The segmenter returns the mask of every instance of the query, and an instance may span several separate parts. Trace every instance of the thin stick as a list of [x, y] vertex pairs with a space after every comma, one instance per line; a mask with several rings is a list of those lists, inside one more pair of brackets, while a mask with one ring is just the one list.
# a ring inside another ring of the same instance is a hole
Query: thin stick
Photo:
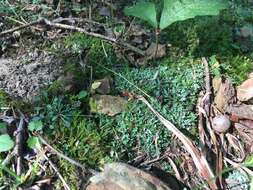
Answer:
[[141, 50], [130, 44], [122, 41], [116, 40], [118, 39], [108, 37], [101, 34], [92, 32], [88, 32], [86, 29], [70, 25], [58, 23], [55, 22], [58, 20], [52, 21], [50, 21], [46, 19], [40, 19], [38, 20], [33, 22], [17, 27], [4, 31], [0, 33], [0, 37], [14, 32], [34, 25], [41, 24], [45, 24], [52, 27], [57, 28], [71, 30], [77, 31], [93, 37], [99, 38], [108, 42], [109, 43], [117, 45], [123, 47], [136, 53], [143, 56], [145, 55], [145, 51]]
[[45, 155], [43, 155], [46, 160], [47, 160], [50, 165], [54, 170], [62, 182], [65, 190], [71, 190], [71, 189], [64, 179], [62, 175], [61, 175], [59, 171], [52, 161], [44, 154]]
[[17, 162], [16, 171], [18, 176], [21, 175], [22, 165], [22, 161], [23, 149], [24, 139], [23, 135], [24, 131], [24, 119], [21, 115], [20, 121], [16, 132], [17, 133], [16, 136], [16, 144], [14, 149], [17, 155]]
[[6, 30], [0, 33], [0, 37], [2, 37], [6, 35], [14, 32], [20, 30], [24, 29], [28, 27], [43, 23], [43, 19], [39, 19], [39, 20], [29, 23], [16, 27], [12, 28], [13, 29]]
[[98, 172], [92, 169], [88, 168], [87, 168], [83, 165], [77, 161], [72, 159], [73, 158], [70, 158], [60, 152], [54, 148], [49, 144], [47, 142], [43, 137], [39, 136], [38, 136], [41, 142], [45, 145], [53, 152], [59, 156], [59, 157], [64, 159], [80, 168], [87, 171], [88, 170], [91, 174], [95, 174], [94, 175], [98, 173]]

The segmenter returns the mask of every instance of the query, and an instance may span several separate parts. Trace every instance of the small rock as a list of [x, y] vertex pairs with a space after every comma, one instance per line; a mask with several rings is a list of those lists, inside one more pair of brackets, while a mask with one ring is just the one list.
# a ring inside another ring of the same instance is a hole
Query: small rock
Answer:
[[237, 88], [237, 97], [240, 101], [244, 102], [245, 101], [251, 100], [249, 99], [253, 98], [253, 78], [251, 78], [245, 81], [239, 86]]
[[[173, 190], [170, 188], [157, 178], [143, 171], [123, 163], [112, 163], [106, 165], [103, 172], [98, 174], [90, 179], [91, 183], [87, 188], [89, 190]], [[173, 187], [174, 190], [178, 189], [177, 187]]]
[[100, 94], [104, 94], [102, 95], [108, 94], [110, 93], [112, 89], [112, 85], [113, 81], [111, 77], [106, 77], [103, 79], [94, 81], [91, 88], [92, 93], [96, 92]]
[[110, 116], [114, 116], [122, 112], [126, 109], [127, 103], [127, 101], [123, 98], [114, 96], [106, 95], [95, 95], [91, 97], [89, 102], [90, 106], [90, 110], [92, 113], [96, 113], [105, 114]]

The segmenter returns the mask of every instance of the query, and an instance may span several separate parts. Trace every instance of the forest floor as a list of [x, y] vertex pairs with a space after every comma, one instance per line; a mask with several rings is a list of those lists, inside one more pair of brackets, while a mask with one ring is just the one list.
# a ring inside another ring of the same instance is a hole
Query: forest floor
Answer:
[[[155, 176], [173, 189], [216, 189], [247, 189], [253, 188], [253, 44], [253, 8], [249, 3], [234, 4], [232, 9], [222, 11], [219, 16], [206, 16], [175, 23], [161, 33], [157, 50], [155, 43], [155, 31], [140, 20], [124, 16], [123, 11], [125, 6], [132, 5], [131, 1], [68, 1], [40, 0], [23, 2], [6, 0], [0, 2], [0, 189], [86, 189], [90, 183], [89, 178], [99, 172], [110, 170], [115, 171], [122, 166], [107, 164], [118, 162], [125, 163]], [[161, 171], [172, 181], [163, 180]], [[131, 177], [137, 174], [129, 172]]]

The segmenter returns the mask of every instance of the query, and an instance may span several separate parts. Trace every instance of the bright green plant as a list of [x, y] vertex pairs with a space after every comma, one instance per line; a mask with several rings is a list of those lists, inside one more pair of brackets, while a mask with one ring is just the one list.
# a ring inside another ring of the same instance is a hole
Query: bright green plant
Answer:
[[213, 1], [207, 0], [164, 0], [164, 3], [160, 19], [157, 16], [156, 3], [146, 2], [138, 3], [135, 5], [130, 7], [126, 7], [124, 11], [126, 15], [134, 16], [146, 21], [154, 27], [158, 29], [163, 30], [174, 22], [186, 20], [197, 16], [212, 15], [218, 15], [220, 10], [226, 9], [228, 5], [228, 1], [224, 0], [217, 0]]
[[14, 146], [14, 142], [8, 134], [2, 134], [4, 135], [0, 135], [0, 152], [4, 152], [9, 150], [13, 148]]
[[129, 16], [137, 17], [143, 20], [148, 22], [152, 27], [156, 29], [156, 42], [158, 46], [158, 36], [161, 30], [165, 29], [172, 24], [176, 22], [186, 20], [197, 16], [214, 15], [218, 15], [220, 11], [228, 7], [228, 0], [212, 0], [214, 1], [206, 0], [163, 0], [163, 6], [161, 11], [161, 15], [159, 14], [158, 5], [154, 3], [150, 2], [142, 2], [124, 9], [124, 13]]

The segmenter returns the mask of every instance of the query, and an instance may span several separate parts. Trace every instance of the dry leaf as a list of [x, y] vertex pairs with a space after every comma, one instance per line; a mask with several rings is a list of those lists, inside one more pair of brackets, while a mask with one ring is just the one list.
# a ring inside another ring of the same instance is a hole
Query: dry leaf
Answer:
[[227, 107], [226, 112], [234, 116], [240, 117], [238, 118], [240, 119], [246, 119], [253, 120], [253, 105], [249, 105], [243, 104], [241, 105], [229, 105], [231, 106]]
[[[162, 44], [158, 44], [158, 47], [156, 43], [152, 43], [146, 51], [146, 54], [149, 58], [150, 59], [154, 58], [156, 56], [156, 58], [161, 58], [165, 56], [166, 54], [166, 45]], [[156, 55], [156, 50], [157, 50], [157, 54]]]
[[212, 81], [212, 84], [214, 93], [215, 95], [218, 91], [221, 85], [222, 81], [221, 77], [214, 77]]
[[234, 102], [235, 100], [235, 89], [234, 89], [232, 84], [230, 80], [226, 79], [225, 82], [221, 83], [221, 84], [216, 96], [215, 95], [214, 103], [219, 110], [224, 112], [226, 108], [230, 104]]
[[185, 147], [185, 148], [191, 156], [196, 167], [201, 177], [206, 180], [206, 181], [212, 190], [218, 190], [217, 186], [215, 182], [215, 177], [206, 159], [201, 153], [199, 150], [188, 137], [187, 137], [176, 127], [169, 121], [163, 117], [160, 113], [155, 110], [147, 100], [143, 97], [139, 97], [139, 98], [142, 102], [148, 106], [148, 107], [153, 113], [167, 129], [175, 135], [182, 143]]
[[240, 101], [244, 102], [242, 101], [247, 101], [251, 99], [252, 97], [253, 99], [253, 78], [251, 78], [245, 81], [239, 86], [237, 88], [237, 97]]

